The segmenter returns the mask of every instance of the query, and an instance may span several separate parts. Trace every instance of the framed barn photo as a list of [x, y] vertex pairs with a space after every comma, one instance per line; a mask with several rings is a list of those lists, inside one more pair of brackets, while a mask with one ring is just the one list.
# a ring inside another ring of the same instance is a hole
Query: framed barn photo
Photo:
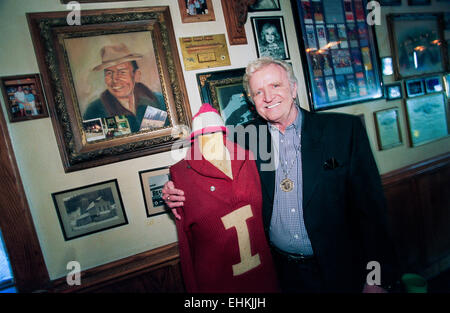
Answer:
[[56, 209], [65, 240], [70, 240], [123, 225], [128, 224], [127, 217], [123, 205], [118, 184], [117, 179], [106, 181], [86, 186], [58, 192], [52, 194], [52, 198]]
[[19, 75], [4, 77], [0, 77], [0, 83], [10, 123], [48, 117], [47, 105], [43, 91], [39, 74], [30, 74], [28, 75]]
[[162, 189], [164, 185], [169, 179], [169, 167], [164, 167], [155, 169], [140, 171], [139, 174], [144, 200], [147, 217], [163, 214], [168, 212], [165, 208], [165, 204], [162, 198]]
[[80, 25], [67, 26], [67, 12], [28, 13], [27, 16], [42, 78], [65, 172], [69, 172], [169, 150], [172, 143], [179, 138], [178, 127], [184, 125], [190, 127], [191, 114], [171, 19], [168, 6], [119, 9], [82, 10]]
[[262, 17], [251, 17], [251, 21], [257, 50], [257, 57], [269, 56], [275, 59], [285, 60], [290, 58], [285, 31], [284, 20], [282, 16], [266, 16]]

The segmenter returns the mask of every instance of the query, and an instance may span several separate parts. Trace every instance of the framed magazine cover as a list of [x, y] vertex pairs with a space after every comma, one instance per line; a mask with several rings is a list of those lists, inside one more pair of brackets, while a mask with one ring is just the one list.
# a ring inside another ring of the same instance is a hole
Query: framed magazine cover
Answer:
[[165, 204], [162, 198], [162, 189], [164, 185], [169, 179], [169, 167], [164, 167], [160, 168], [140, 171], [139, 174], [141, 184], [141, 188], [143, 193], [146, 212], [147, 217], [163, 214], [168, 212], [165, 208]]
[[307, 84], [310, 107], [312, 111], [317, 111], [369, 101], [383, 97], [383, 90], [377, 45], [373, 27], [367, 23], [366, 0], [345, 0], [341, 1], [329, 0], [296, 0], [293, 5], [294, 18], [298, 32], [298, 40]]

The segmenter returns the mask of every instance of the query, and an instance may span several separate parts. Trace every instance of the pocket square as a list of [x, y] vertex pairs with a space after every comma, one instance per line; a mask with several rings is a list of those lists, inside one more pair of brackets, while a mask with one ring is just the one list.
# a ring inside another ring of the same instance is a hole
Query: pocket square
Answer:
[[331, 170], [336, 168], [339, 167], [339, 164], [337, 160], [333, 157], [325, 161], [323, 167], [327, 170]]

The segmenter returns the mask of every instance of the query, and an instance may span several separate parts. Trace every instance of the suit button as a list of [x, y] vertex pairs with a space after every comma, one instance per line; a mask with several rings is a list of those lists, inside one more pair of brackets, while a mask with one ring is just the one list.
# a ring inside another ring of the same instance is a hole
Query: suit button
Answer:
[[210, 189], [210, 191], [215, 191], [215, 186], [211, 186]]

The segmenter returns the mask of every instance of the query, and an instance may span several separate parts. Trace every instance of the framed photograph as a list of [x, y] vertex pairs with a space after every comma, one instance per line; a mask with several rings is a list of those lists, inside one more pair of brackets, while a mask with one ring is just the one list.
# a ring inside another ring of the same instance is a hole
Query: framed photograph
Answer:
[[393, 69], [392, 58], [390, 57], [384, 57], [380, 59], [382, 60], [381, 61], [382, 73], [383, 75], [388, 76], [393, 74]]
[[425, 94], [425, 90], [424, 86], [423, 81], [422, 79], [410, 79], [412, 80], [407, 80], [405, 81], [405, 85], [407, 97], [413, 97], [420, 96]]
[[281, 10], [280, 5], [280, 1], [278, 0], [256, 0], [254, 4], [250, 5], [248, 8], [248, 12], [271, 11], [279, 11]]
[[211, 0], [178, 0], [181, 17], [182, 23], [204, 22], [209, 21], [215, 21], [215, 17], [212, 2]]
[[385, 86], [386, 90], [386, 99], [389, 100], [401, 99], [403, 96], [401, 83], [393, 83], [395, 84], [390, 84]]
[[382, 88], [381, 69], [374, 30], [366, 21], [368, 13], [366, 9], [367, 1], [363, 0], [350, 0], [340, 1], [324, 0], [310, 1], [296, 1], [293, 5], [293, 12], [298, 36], [301, 55], [311, 111], [319, 111], [378, 99], [383, 97], [384, 88]]
[[227, 126], [236, 126], [255, 119], [258, 115], [253, 105], [248, 99], [246, 95], [242, 84], [243, 80], [243, 76], [245, 72], [245, 68], [239, 68], [230, 70], [201, 73], [197, 74], [197, 80], [200, 92], [202, 103], [208, 103], [218, 110]]
[[127, 224], [128, 222], [120, 193], [117, 179], [106, 181], [86, 186], [58, 192], [52, 194], [52, 198], [54, 203], [65, 240], [71, 240], [80, 237]]
[[381, 6], [398, 6], [402, 5], [402, 0], [381, 0], [377, 1], [379, 2]]
[[434, 76], [432, 77], [428, 77], [424, 79], [424, 82], [426, 93], [434, 93], [443, 91], [443, 87], [440, 76]]
[[284, 60], [289, 59], [289, 52], [287, 43], [283, 16], [272, 16], [268, 17], [251, 17], [251, 21], [257, 50], [257, 57], [269, 56], [277, 59]]
[[[191, 113], [168, 6], [123, 9], [87, 10], [81, 12], [81, 25], [67, 26], [67, 12], [28, 13], [27, 16], [42, 78], [65, 171], [69, 172], [169, 150], [172, 143], [180, 138], [177, 130], [182, 124], [190, 127]], [[92, 132], [104, 135], [92, 136]]]
[[20, 75], [4, 77], [0, 77], [0, 83], [8, 116], [11, 123], [16, 122], [41, 118], [48, 117], [48, 112], [39, 74], [31, 74], [27, 75]]
[[382, 110], [374, 112], [375, 123], [377, 132], [377, 137], [379, 150], [385, 150], [390, 149], [397, 146], [402, 145], [402, 138], [400, 129], [399, 116], [399, 110], [396, 108], [392, 108], [388, 109]]
[[408, 5], [412, 6], [425, 5], [429, 5], [431, 4], [431, 0], [408, 0]]
[[448, 136], [447, 105], [444, 93], [437, 93], [421, 97], [415, 98], [407, 99], [405, 103], [406, 108], [410, 142], [412, 147], [418, 146]]
[[163, 167], [163, 168], [141, 171], [139, 173], [142, 191], [143, 193], [145, 206], [147, 217], [163, 214], [168, 212], [165, 208], [165, 204], [162, 198], [162, 189], [164, 185], [169, 179], [169, 167]]
[[416, 76], [422, 76], [430, 74], [443, 72], [446, 66], [444, 49], [443, 40], [442, 14], [426, 13], [418, 14], [391, 14], [387, 15], [390, 44], [394, 62], [394, 72], [396, 79], [401, 79]]

